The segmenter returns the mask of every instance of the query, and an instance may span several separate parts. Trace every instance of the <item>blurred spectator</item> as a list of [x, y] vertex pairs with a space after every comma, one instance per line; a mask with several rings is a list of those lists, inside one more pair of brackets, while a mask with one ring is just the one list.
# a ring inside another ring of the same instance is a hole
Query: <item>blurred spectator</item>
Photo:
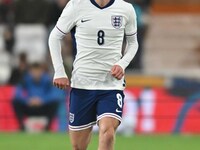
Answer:
[[13, 103], [15, 113], [22, 131], [25, 129], [24, 123], [24, 119], [25, 115], [27, 117], [44, 116], [46, 117], [48, 121], [45, 130], [49, 130], [52, 120], [56, 114], [59, 105], [59, 101], [62, 99], [58, 90], [52, 86], [52, 82], [49, 76], [44, 70], [43, 65], [39, 63], [33, 63], [30, 67], [28, 73], [24, 76], [23, 81], [20, 85], [17, 86], [16, 93]]
[[19, 65], [14, 68], [13, 69], [11, 75], [11, 77], [9, 81], [9, 84], [15, 85], [19, 84], [22, 80], [22, 79], [25, 74], [27, 70], [27, 60], [26, 55], [25, 53], [21, 53], [19, 56]]
[[14, 39], [12, 27], [13, 23], [13, 16], [12, 5], [12, 1], [8, 0], [0, 0], [0, 24], [4, 26], [5, 27], [3, 33], [3, 38], [5, 45], [5, 49], [11, 53], [14, 45]]
[[15, 21], [17, 24], [22, 23], [44, 23], [46, 24], [48, 16], [49, 8], [49, 2], [45, 0], [16, 0], [14, 6], [15, 4]]
[[5, 4], [3, 0], [0, 0], [0, 23], [6, 23], [7, 21], [7, 19], [9, 11], [9, 7]]
[[5, 47], [8, 52], [12, 54], [13, 50], [14, 43], [15, 41], [12, 28], [10, 27], [8, 27], [5, 29], [4, 36]]
[[10, 26], [13, 25], [13, 20], [14, 22], [13, 17], [14, 16], [13, 9], [13, 0], [0, 0], [0, 23], [2, 24], [6, 24]]

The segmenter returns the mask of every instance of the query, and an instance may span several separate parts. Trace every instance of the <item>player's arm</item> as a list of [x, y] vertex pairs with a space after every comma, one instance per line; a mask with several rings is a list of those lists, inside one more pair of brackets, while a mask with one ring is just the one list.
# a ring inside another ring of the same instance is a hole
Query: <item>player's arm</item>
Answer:
[[68, 86], [69, 86], [69, 81], [64, 68], [63, 61], [61, 53], [61, 42], [64, 37], [75, 25], [75, 16], [76, 12], [73, 1], [70, 1], [64, 9], [56, 25], [50, 34], [49, 39], [49, 47], [52, 60], [55, 73], [54, 74], [54, 80], [53, 82], [55, 86], [59, 88], [64, 89]]
[[124, 71], [130, 63], [136, 54], [137, 50], [138, 50], [137, 33], [137, 27], [136, 14], [134, 10], [135, 9], [131, 7], [130, 13], [129, 20], [127, 24], [125, 29], [126, 39], [127, 44], [126, 48], [124, 52], [124, 56], [114, 65], [111, 71], [111, 74], [116, 78], [120, 80], [124, 75]]

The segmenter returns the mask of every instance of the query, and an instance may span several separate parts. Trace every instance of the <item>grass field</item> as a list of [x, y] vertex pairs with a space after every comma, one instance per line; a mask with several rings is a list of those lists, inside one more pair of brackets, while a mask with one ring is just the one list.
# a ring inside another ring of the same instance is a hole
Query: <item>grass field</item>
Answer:
[[[115, 150], [199, 150], [200, 148], [200, 136], [192, 136], [186, 135], [188, 136], [168, 135], [135, 135], [137, 136], [129, 137], [117, 136]], [[35, 134], [9, 133], [0, 133], [0, 150], [71, 150], [69, 139], [68, 135], [66, 134], [44, 133], [46, 134]], [[93, 135], [93, 137], [90, 145], [88, 149], [89, 150], [97, 150], [98, 140], [98, 139], [97, 135]]]

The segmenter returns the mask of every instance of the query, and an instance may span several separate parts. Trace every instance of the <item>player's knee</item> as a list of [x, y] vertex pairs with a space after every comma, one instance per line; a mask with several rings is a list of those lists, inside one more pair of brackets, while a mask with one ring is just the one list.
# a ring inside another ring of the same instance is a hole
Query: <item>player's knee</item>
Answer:
[[102, 126], [100, 129], [101, 138], [103, 139], [100, 139], [108, 143], [112, 143], [114, 139], [115, 134], [115, 130], [114, 127], [110, 127]]
[[88, 145], [88, 141], [84, 140], [79, 141], [79, 140], [72, 142], [72, 144], [73, 150], [86, 150]]

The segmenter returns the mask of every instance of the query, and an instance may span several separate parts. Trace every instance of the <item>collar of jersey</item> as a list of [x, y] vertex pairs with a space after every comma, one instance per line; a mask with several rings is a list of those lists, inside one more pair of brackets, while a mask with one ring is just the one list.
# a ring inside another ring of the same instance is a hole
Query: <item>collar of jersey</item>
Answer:
[[96, 2], [95, 0], [90, 0], [92, 4], [99, 8], [100, 9], [104, 9], [110, 6], [114, 3], [115, 0], [110, 0], [110, 2], [106, 5], [104, 7], [100, 7]]

